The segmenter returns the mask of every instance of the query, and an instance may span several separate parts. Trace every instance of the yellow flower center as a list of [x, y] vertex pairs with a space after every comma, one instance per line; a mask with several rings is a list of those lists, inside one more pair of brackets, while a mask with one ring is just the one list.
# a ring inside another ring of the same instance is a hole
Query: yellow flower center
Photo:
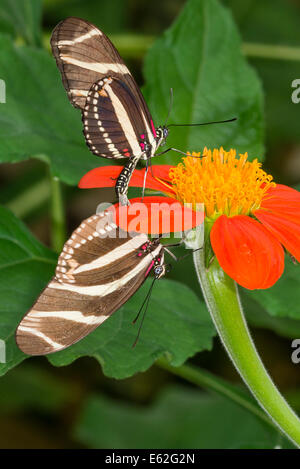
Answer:
[[190, 156], [184, 157], [182, 163], [171, 169], [169, 174], [177, 199], [184, 203], [191, 203], [195, 209], [197, 204], [203, 203], [205, 207], [205, 212], [208, 217], [215, 217], [222, 214], [232, 216], [241, 214], [248, 215], [259, 208], [264, 195], [269, 188], [276, 185], [272, 180], [272, 176], [263, 171], [257, 159], [251, 162], [247, 161], [248, 153], [241, 154], [237, 158], [235, 150], [226, 151], [222, 148], [211, 151], [205, 148], [200, 159], [201, 153], [194, 153]]

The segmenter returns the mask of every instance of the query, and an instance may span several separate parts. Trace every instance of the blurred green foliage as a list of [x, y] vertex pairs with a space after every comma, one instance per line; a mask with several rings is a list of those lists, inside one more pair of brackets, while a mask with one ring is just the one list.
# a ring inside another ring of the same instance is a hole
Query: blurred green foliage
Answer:
[[40, 0], [1, 0], [0, 9], [0, 31], [10, 33], [18, 38], [22, 38], [28, 45], [37, 46], [41, 46], [42, 34], [41, 22], [42, 16], [42, 4]]
[[267, 0], [248, 0], [241, 2], [237, 0], [227, 0], [223, 2], [230, 7], [244, 41], [255, 44], [271, 44], [275, 47], [280, 45], [293, 46], [298, 50], [298, 60], [291, 61], [271, 59], [267, 57], [255, 57], [254, 53], [249, 57], [249, 61], [257, 71], [262, 81], [265, 94], [265, 105], [267, 148], [268, 148], [266, 164], [274, 176], [283, 183], [295, 183], [300, 181], [299, 154], [296, 146], [300, 143], [299, 122], [299, 107], [291, 101], [291, 82], [300, 76], [299, 20], [300, 1], [275, 0], [271, 2]]
[[[200, 123], [237, 117], [237, 121], [233, 123], [195, 127], [171, 128], [167, 145], [186, 151], [200, 151], [203, 147], [214, 148], [236, 148], [238, 153], [249, 152], [250, 159], [256, 157], [263, 159], [263, 149], [262, 94], [259, 81], [253, 69], [248, 66], [240, 50], [240, 39], [230, 13], [220, 6], [215, 0], [205, 1], [191, 0], [175, 22], [153, 46], [147, 55], [145, 63], [146, 86], [145, 92], [157, 122], [166, 116], [169, 104], [169, 90], [173, 87], [174, 101], [169, 123]], [[180, 161], [180, 156], [165, 155], [164, 160], [170, 164]]]
[[[140, 85], [144, 85], [145, 96], [157, 123], [163, 124], [169, 105], [170, 87], [174, 88], [174, 104], [169, 122], [197, 122], [238, 117], [237, 123], [195, 128], [172, 129], [168, 143], [184, 150], [201, 150], [204, 145], [234, 147], [261, 159], [266, 147], [266, 167], [279, 182], [294, 184], [300, 181], [299, 107], [291, 102], [291, 81], [300, 77], [299, 0], [246, 0], [242, 2], [235, 0], [167, 0], [163, 2], [140, 0], [2, 0], [0, 4], [0, 79], [5, 79], [7, 91], [6, 104], [0, 104], [0, 159], [2, 163], [0, 202], [30, 223], [30, 228], [44, 243], [49, 241], [47, 210], [47, 202], [51, 191], [46, 166], [65, 183], [75, 185], [84, 172], [107, 161], [91, 155], [84, 143], [79, 112], [69, 104], [53, 59], [49, 53], [49, 37], [54, 25], [67, 16], [79, 16], [93, 22], [109, 35], [114, 35]], [[7, 364], [1, 364], [0, 397], [0, 431], [2, 447], [80, 447], [261, 448], [289, 445], [272, 428], [229, 400], [193, 390], [187, 386], [178, 388], [176, 380], [154, 367], [143, 375], [135, 373], [147, 370], [164, 351], [176, 366], [195, 355], [193, 362], [235, 381], [231, 365], [217, 342], [211, 354], [214, 332], [196, 281], [191, 275], [191, 258], [183, 260], [171, 274], [171, 280], [162, 280], [155, 287], [140, 341], [135, 349], [131, 348], [137, 330], [130, 324], [144, 298], [147, 286], [141, 290], [108, 321], [88, 337], [71, 348], [50, 357], [50, 363], [61, 366], [75, 362], [67, 368], [52, 368], [46, 359], [35, 359], [10, 370], [26, 358], [14, 344], [14, 333], [17, 323], [53, 274], [57, 255], [41, 244], [9, 210], [0, 208], [0, 338], [7, 342]], [[290, 363], [290, 341], [281, 337], [294, 338], [300, 335], [299, 278], [297, 268], [287, 258], [285, 275], [272, 289], [262, 292], [241, 292], [251, 325], [271, 331], [262, 333], [258, 346], [272, 366], [276, 382], [287, 391], [292, 390], [294, 402], [299, 403], [299, 375], [297, 366]], [[103, 193], [65, 187], [67, 219], [70, 230], [93, 211]], [[292, 46], [298, 54], [298, 60], [288, 61], [276, 56], [276, 46]], [[157, 164], [178, 161], [178, 156], [169, 155], [157, 160]], [[274, 57], [263, 56], [263, 45], [273, 45]], [[116, 382], [102, 375], [99, 361], [106, 376], [129, 379]], [[146, 52], [156, 35], [153, 46]]]
[[6, 342], [6, 363], [0, 363], [0, 375], [3, 374], [21, 361], [24, 356], [16, 346], [14, 334], [16, 326], [20, 319], [32, 305], [33, 300], [44, 287], [54, 273], [56, 257], [54, 253], [37, 241], [21, 222], [11, 212], [0, 206], [0, 295], [1, 299], [0, 314], [0, 338]]
[[91, 396], [87, 401], [75, 429], [75, 437], [85, 444], [93, 448], [189, 448], [210, 449], [273, 448], [278, 445], [282, 448], [291, 448], [289, 442], [278, 435], [277, 431], [262, 423], [243, 409], [227, 400], [216, 396], [207, 396], [193, 390], [189, 390], [183, 387], [166, 388], [156, 401], [146, 408], [126, 404], [101, 396]]

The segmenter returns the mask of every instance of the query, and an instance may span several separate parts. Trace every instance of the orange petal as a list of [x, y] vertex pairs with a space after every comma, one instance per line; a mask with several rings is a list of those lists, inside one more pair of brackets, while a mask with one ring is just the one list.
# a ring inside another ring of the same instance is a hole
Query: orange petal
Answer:
[[283, 214], [277, 213], [273, 213], [263, 210], [257, 210], [254, 214], [258, 219], [278, 240], [300, 263], [300, 221], [299, 217], [294, 221], [284, 213]]
[[[91, 170], [82, 177], [78, 184], [78, 188], [91, 188], [114, 187], [116, 183], [116, 180], [123, 168], [119, 166], [103, 166]], [[145, 188], [166, 192], [166, 187], [154, 178], [159, 177], [164, 180], [167, 172], [168, 173], [170, 166], [169, 165], [153, 166], [153, 173], [155, 177], [152, 176], [151, 168], [148, 171]], [[136, 169], [133, 173], [129, 185], [133, 187], [143, 187], [144, 183], [145, 169], [139, 170]], [[170, 189], [168, 192], [172, 193], [173, 191], [170, 185]]]
[[280, 213], [285, 216], [292, 219], [296, 220], [297, 217], [300, 222], [300, 192], [285, 185], [277, 184], [276, 187], [270, 187], [264, 196], [260, 208], [273, 212]]
[[94, 168], [84, 175], [80, 180], [78, 184], [78, 188], [88, 188], [109, 187], [114, 187], [116, 183], [116, 179], [117, 179], [122, 169], [122, 166], [104, 166], [102, 167]]
[[152, 165], [152, 169], [154, 176], [167, 182], [171, 182], [169, 175], [169, 172], [171, 168], [174, 168], [174, 165]]
[[184, 207], [180, 202], [168, 197], [153, 196], [149, 197], [130, 199], [130, 206], [121, 206], [118, 204], [114, 205], [116, 224], [126, 231], [133, 231], [147, 233], [152, 235], [183, 232], [195, 227], [202, 223], [204, 218], [204, 214], [199, 212], [194, 211], [188, 207]]
[[241, 215], [229, 218], [223, 214], [217, 219], [212, 228], [210, 236], [212, 247], [221, 266], [226, 273], [238, 283], [242, 286], [248, 289], [263, 289], [271, 287], [282, 275], [284, 268], [284, 252], [282, 247], [276, 239], [263, 225], [247, 216]]

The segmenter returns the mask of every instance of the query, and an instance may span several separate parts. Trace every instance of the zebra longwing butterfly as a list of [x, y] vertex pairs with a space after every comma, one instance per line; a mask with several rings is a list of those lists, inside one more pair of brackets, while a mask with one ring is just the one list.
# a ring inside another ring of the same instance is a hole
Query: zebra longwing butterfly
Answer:
[[140, 158], [146, 160], [154, 156], [157, 149], [165, 140], [168, 135], [168, 130], [165, 126], [155, 128], [151, 115], [137, 84], [116, 49], [106, 35], [91, 23], [76, 17], [70, 17], [58, 24], [52, 33], [51, 42], [52, 51], [62, 76], [63, 84], [73, 105], [81, 110], [84, 129], [83, 131], [88, 147], [94, 154], [107, 158], [129, 158], [116, 183], [116, 193], [122, 205], [129, 204], [126, 193], [131, 175]]
[[40, 295], [37, 300], [21, 321], [16, 332], [16, 341], [19, 348], [25, 353], [31, 355], [43, 355], [59, 351], [79, 341], [100, 325], [127, 301], [143, 283], [152, 270], [157, 279], [165, 274], [166, 267], [164, 263], [164, 248], [157, 239], [151, 242], [146, 234], [136, 233], [129, 233], [118, 228], [111, 220], [110, 213], [106, 211], [92, 216], [81, 223], [65, 244], [62, 252], [59, 257], [55, 275]]

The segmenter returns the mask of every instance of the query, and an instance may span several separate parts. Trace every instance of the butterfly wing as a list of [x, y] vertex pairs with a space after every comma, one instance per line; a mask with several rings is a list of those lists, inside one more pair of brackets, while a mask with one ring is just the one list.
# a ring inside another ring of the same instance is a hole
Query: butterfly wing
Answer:
[[[145, 139], [151, 143], [156, 135], [152, 119], [147, 106], [136, 82], [121, 58], [118, 52], [106, 35], [92, 24], [79, 18], [70, 17], [58, 24], [54, 30], [51, 39], [52, 51], [62, 76], [63, 84], [68, 94], [69, 99], [74, 106], [89, 112], [93, 111], [93, 116], [98, 115], [102, 105], [101, 98], [97, 99], [97, 103], [85, 110], [86, 104], [92, 105], [95, 100], [94, 96], [95, 88], [104, 78], [113, 78], [114, 82], [123, 84], [123, 96], [135, 104], [132, 111], [130, 105], [120, 107], [114, 102], [110, 104], [110, 112], [109, 119], [103, 120], [103, 125], [95, 125], [96, 136], [86, 137], [87, 143], [92, 152], [108, 158], [118, 158], [132, 155], [131, 151], [127, 152], [117, 152], [107, 146], [107, 139], [113, 140], [103, 134], [111, 134], [111, 127], [121, 127], [122, 136], [124, 144], [122, 150], [128, 147], [124, 133], [125, 124], [123, 120], [134, 120], [137, 124], [134, 129], [134, 133], [130, 136], [132, 143], [134, 138], [134, 155], [138, 156], [141, 152], [140, 141], [141, 135], [145, 135]], [[89, 120], [83, 114], [84, 122]], [[102, 122], [100, 118], [94, 120]], [[84, 134], [88, 133], [85, 127]], [[105, 130], [100, 131], [100, 127]], [[86, 101], [89, 96], [90, 100]]]
[[55, 276], [46, 287], [32, 307], [19, 324], [16, 333], [16, 341], [19, 348], [25, 353], [31, 355], [44, 355], [61, 350], [80, 340], [104, 322], [107, 318], [130, 298], [145, 280], [153, 264], [153, 258], [160, 254], [163, 263], [163, 249], [160, 244], [153, 246], [152, 252], [144, 252], [139, 256], [141, 246], [148, 242], [148, 237], [144, 234], [137, 234], [133, 237], [116, 227], [105, 212], [93, 216], [81, 223], [66, 243], [58, 260]]
[[142, 155], [145, 151], [145, 140], [149, 142], [154, 152], [156, 148], [156, 143], [154, 135], [150, 128], [146, 117], [130, 89], [123, 81], [117, 78], [108, 77], [98, 81], [91, 88], [88, 94], [83, 113], [84, 134], [86, 139], [87, 144], [92, 152], [103, 157], [110, 158], [121, 158]]
[[79, 18], [73, 17], [69, 17], [58, 24], [53, 31], [50, 42], [51, 42], [52, 51], [62, 76], [63, 83], [72, 104], [76, 107], [83, 109], [88, 92], [93, 83], [106, 76], [112, 75], [125, 78], [130, 73], [114, 46], [105, 34], [92, 24]]

